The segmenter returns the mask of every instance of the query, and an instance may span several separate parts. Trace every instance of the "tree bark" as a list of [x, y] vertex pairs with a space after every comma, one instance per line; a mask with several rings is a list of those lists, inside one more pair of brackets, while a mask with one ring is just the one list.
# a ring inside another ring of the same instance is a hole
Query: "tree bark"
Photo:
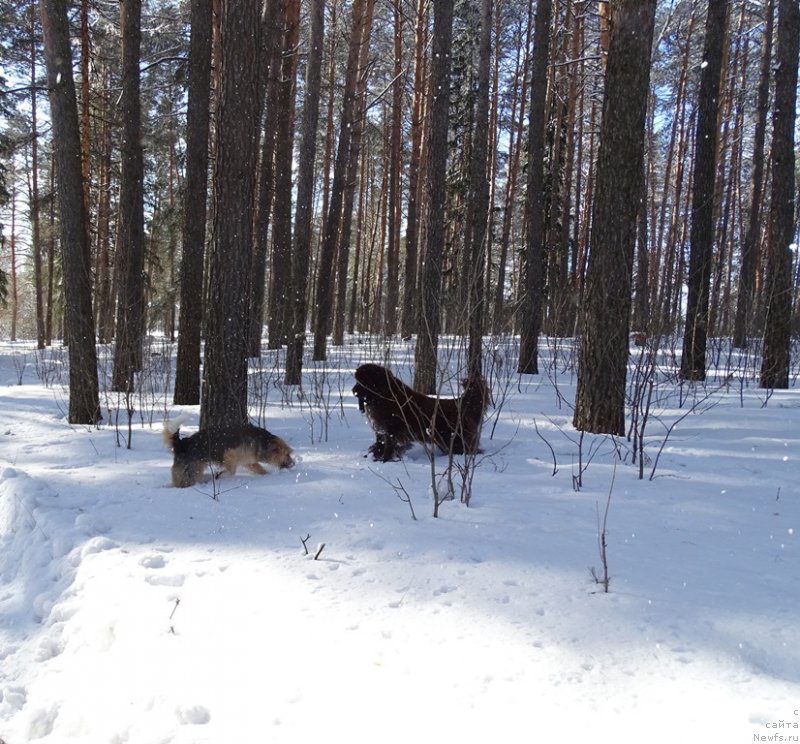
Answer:
[[774, 0], [767, 0], [765, 8], [765, 26], [763, 36], [763, 49], [757, 94], [756, 121], [753, 139], [752, 172], [747, 230], [742, 248], [738, 288], [738, 298], [734, 324], [733, 343], [736, 348], [746, 348], [752, 331], [753, 311], [758, 253], [758, 245], [762, 230], [762, 215], [764, 180], [764, 150], [769, 102], [774, 20]]
[[340, 226], [356, 106], [356, 91], [361, 43], [366, 20], [366, 3], [370, 0], [355, 0], [352, 9], [352, 24], [344, 89], [339, 139], [334, 166], [333, 180], [330, 191], [330, 199], [318, 265], [316, 293], [316, 320], [313, 359], [319, 361], [327, 359], [327, 335], [331, 326], [333, 306], [334, 272], [334, 262]]
[[141, 132], [140, 65], [141, 31], [141, 0], [120, 0], [120, 20], [122, 36], [122, 89], [120, 111], [123, 126], [121, 149], [121, 169], [117, 258], [119, 284], [112, 389], [119, 392], [131, 392], [134, 388], [135, 373], [141, 369], [144, 328], [144, 227], [143, 192], [144, 168]]
[[307, 318], [307, 289], [312, 247], [312, 221], [316, 144], [320, 106], [321, 66], [324, 38], [324, 0], [311, 0], [309, 53], [306, 71], [306, 92], [302, 118], [302, 127], [299, 160], [294, 228], [294, 246], [292, 262], [292, 326], [287, 353], [285, 384], [300, 385]]
[[538, 374], [538, 342], [542, 318], [542, 296], [544, 289], [544, 218], [542, 206], [544, 199], [544, 151], [547, 72], [552, 6], [551, 0], [539, 0], [536, 11], [534, 31], [534, 48], [531, 69], [528, 146], [528, 162], [525, 213], [526, 237], [523, 264], [523, 290], [519, 321], [521, 339], [518, 372], [524, 374]]
[[31, 162], [30, 185], [31, 243], [34, 270], [35, 312], [37, 348], [42, 350], [45, 346], [45, 326], [44, 319], [42, 255], [40, 220], [40, 198], [38, 178], [39, 171], [38, 136], [37, 65], [35, 24], [36, 6], [32, 1], [30, 8], [31, 40]]
[[429, 140], [426, 174], [427, 202], [427, 229], [421, 283], [419, 328], [415, 350], [415, 365], [414, 388], [423, 393], [434, 393], [436, 382], [441, 297], [442, 259], [445, 236], [444, 216], [447, 160], [450, 83], [450, 62], [452, 42], [453, 0], [441, 0], [434, 5], [434, 15], [430, 88], [431, 92]]
[[180, 270], [180, 315], [174, 400], [175, 405], [197, 405], [200, 401], [201, 328], [203, 313], [203, 281], [208, 189], [208, 144], [210, 123], [211, 33], [212, 27], [211, 0], [192, 0], [188, 80], [187, 134], [184, 216], [182, 230], [182, 258]]
[[[283, 49], [278, 86], [277, 105], [277, 127], [274, 157], [275, 171], [274, 177], [275, 183], [268, 325], [268, 349], [277, 349], [286, 342], [291, 318], [291, 306], [292, 257], [291, 253], [292, 231], [292, 169], [293, 165], [297, 48], [299, 38], [300, 2], [288, 2], [283, 33]], [[261, 318], [253, 318], [254, 322], [260, 326]]]
[[778, 0], [778, 25], [775, 79], [775, 100], [773, 118], [773, 135], [771, 161], [772, 171], [772, 186], [770, 206], [770, 234], [766, 281], [766, 312], [763, 356], [759, 387], [788, 389], [791, 357], [792, 261], [792, 245], [794, 241], [795, 162], [794, 133], [796, 114], [796, 95], [798, 76], [798, 58], [800, 43], [800, 11], [797, 0]]
[[419, 215], [423, 206], [421, 200], [420, 176], [422, 169], [423, 135], [424, 129], [426, 59], [426, 11], [427, 3], [423, 0], [417, 0], [416, 6], [414, 78], [411, 123], [411, 146], [408, 173], [409, 178], [406, 229], [402, 326], [402, 335], [409, 338], [418, 328], [418, 249], [420, 233], [420, 224]]
[[680, 374], [682, 379], [704, 381], [708, 329], [709, 293], [713, 256], [715, 187], [720, 87], [724, 43], [726, 36], [728, 0], [710, 0], [708, 10], [695, 139], [694, 173], [693, 178], [687, 306]]
[[258, 82], [260, 30], [259, 2], [223, 3], [220, 25], [220, 92], [216, 138], [216, 167], [214, 177], [215, 210], [210, 259], [209, 294], [211, 301], [207, 310], [204, 378], [201, 400], [201, 426], [243, 423], [247, 422], [247, 369], [249, 321], [249, 274], [252, 239], [252, 210], [254, 201], [259, 111]]
[[399, 258], [401, 214], [400, 205], [400, 182], [403, 146], [402, 133], [403, 96], [404, 78], [402, 71], [402, 44], [403, 18], [400, 0], [394, 0], [393, 7], [394, 31], [394, 80], [392, 88], [392, 109], [389, 166], [388, 213], [386, 263], [386, 300], [384, 320], [384, 333], [389, 338], [396, 333], [399, 308]]
[[99, 393], [94, 325], [91, 296], [90, 261], [86, 212], [83, 197], [77, 98], [72, 72], [72, 58], [66, 0], [39, 0], [43, 32], [54, 146], [59, 184], [58, 195], [61, 248], [65, 303], [65, 324], [69, 342], [69, 399], [68, 422], [76, 424], [96, 424], [100, 419]]
[[482, 360], [482, 344], [485, 312], [484, 303], [484, 265], [489, 239], [488, 227], [489, 211], [489, 180], [488, 159], [491, 47], [492, 17], [493, 0], [482, 0], [474, 131], [470, 181], [470, 196], [467, 215], [471, 245], [465, 245], [465, 258], [468, 262], [468, 271], [463, 272], [468, 281], [468, 330], [469, 336], [468, 359], [468, 370], [470, 374], [481, 374]]
[[643, 197], [642, 166], [656, 0], [617, 0], [611, 3], [611, 25], [596, 180], [596, 191], [592, 213], [590, 251], [579, 325], [580, 344], [577, 389], [573, 423], [577, 430], [624, 435], [625, 399], [633, 261], [640, 201]]
[[263, 121], [261, 138], [254, 240], [251, 262], [249, 357], [260, 358], [264, 315], [265, 294], [267, 279], [267, 261], [270, 244], [270, 231], [275, 193], [275, 148], [278, 125], [281, 59], [283, 46], [283, 30], [287, 4], [276, 1], [266, 4], [262, 25], [262, 44], [260, 64], [260, 116]]

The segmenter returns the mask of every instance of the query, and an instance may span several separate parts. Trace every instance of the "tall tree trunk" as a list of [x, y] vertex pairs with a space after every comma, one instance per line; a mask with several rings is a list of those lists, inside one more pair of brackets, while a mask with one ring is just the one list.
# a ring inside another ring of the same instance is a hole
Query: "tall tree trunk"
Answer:
[[384, 333], [388, 338], [396, 334], [399, 306], [399, 258], [401, 213], [400, 208], [400, 180], [402, 165], [402, 126], [404, 77], [402, 73], [402, 53], [403, 17], [400, 0], [394, 0], [393, 7], [394, 33], [394, 79], [392, 89], [392, 105], [389, 168], [388, 210], [386, 276], [386, 306], [384, 320]]
[[521, 336], [518, 372], [525, 374], [538, 374], [538, 340], [541, 327], [544, 261], [544, 216], [542, 207], [544, 199], [544, 151], [547, 72], [552, 6], [551, 0], [538, 0], [534, 28], [534, 47], [531, 70], [528, 145], [528, 163], [525, 208], [526, 239], [523, 269], [524, 283], [519, 322]]
[[72, 72], [72, 58], [66, 0], [40, 0], [40, 6], [47, 71], [53, 136], [59, 185], [58, 196], [65, 303], [65, 323], [69, 341], [69, 388], [70, 392], [68, 421], [75, 424], [96, 424], [100, 419], [99, 391], [90, 277], [90, 261], [86, 212], [83, 197], [77, 98]]
[[276, 0], [265, 5], [262, 24], [263, 40], [260, 63], [260, 116], [263, 121], [262, 127], [254, 242], [251, 261], [249, 357], [260, 358], [264, 315], [265, 288], [267, 281], [267, 260], [270, 243], [270, 230], [275, 192], [275, 146], [277, 135], [279, 112], [280, 74], [283, 45], [283, 33], [287, 4]]
[[728, 0], [709, 0], [708, 10], [696, 129], [690, 240], [690, 260], [688, 282], [687, 308], [680, 373], [683, 380], [704, 380], [708, 329], [709, 293], [713, 256], [713, 227], [720, 85], [724, 44], [726, 36]]
[[402, 336], [407, 337], [418, 330], [418, 274], [417, 270], [420, 229], [421, 196], [420, 177], [422, 170], [422, 161], [425, 99], [426, 55], [427, 3], [423, 0], [416, 0], [414, 79], [411, 124], [411, 147], [408, 174], [409, 183], [406, 228], [402, 325]]
[[[515, 210], [516, 187], [520, 166], [528, 86], [526, 72], [528, 68], [528, 62], [533, 25], [530, 18], [526, 22], [525, 40], [521, 51], [518, 46], [514, 78], [517, 82], [512, 92], [511, 119], [514, 123], [509, 136], [509, 147], [510, 161], [504, 199], [503, 219], [500, 236], [500, 248], [497, 263], [497, 279], [495, 287], [492, 329], [494, 333], [499, 333], [506, 323], [505, 303], [506, 297], [506, 267], [511, 239], [512, 223]], [[532, 0], [529, 0], [529, 16], [531, 7]], [[514, 113], [518, 107], [518, 114]]]
[[800, 11], [797, 0], [778, 0], [778, 26], [775, 77], [775, 100], [773, 118], [773, 136], [771, 157], [772, 187], [770, 206], [769, 241], [766, 282], [766, 312], [763, 356], [759, 387], [788, 389], [791, 353], [792, 269], [792, 245], [794, 241], [795, 163], [794, 134], [796, 114], [796, 96], [798, 76], [798, 58], [800, 43]]
[[470, 195], [467, 215], [471, 245], [465, 244], [464, 254], [470, 269], [464, 273], [468, 281], [468, 328], [469, 332], [468, 369], [470, 373], [480, 374], [482, 365], [482, 344], [485, 311], [484, 304], [484, 269], [485, 257], [488, 247], [489, 187], [488, 150], [492, 16], [493, 0], [481, 0], [481, 17], [472, 159], [470, 165]]
[[255, 165], [257, 161], [259, 108], [258, 84], [260, 29], [259, 4], [253, 2], [223, 3], [220, 25], [221, 40], [220, 61], [220, 92], [216, 138], [217, 161], [214, 176], [215, 207], [210, 260], [209, 293], [211, 301], [207, 311], [204, 377], [201, 400], [201, 425], [207, 426], [247, 422], [247, 369], [249, 321], [249, 274], [252, 240], [252, 211], [255, 193]]
[[432, 43], [430, 124], [426, 176], [427, 200], [427, 228], [421, 284], [419, 328], [415, 350], [415, 366], [414, 387], [421, 393], [434, 393], [436, 386], [438, 346], [440, 319], [442, 260], [445, 236], [444, 216], [448, 146], [448, 133], [453, 11], [453, 0], [441, 0], [435, 4]]
[[17, 178], [16, 169], [12, 164], [11, 173], [12, 188], [9, 199], [11, 206], [11, 220], [9, 245], [10, 253], [10, 267], [9, 271], [10, 277], [11, 317], [10, 328], [10, 341], [17, 341], [17, 328], [19, 313], [18, 273], [17, 260], [17, 221], [16, 217], [17, 205]]
[[591, 245], [579, 324], [580, 338], [578, 380], [573, 424], [578, 430], [621, 435], [625, 433], [625, 398], [633, 261], [640, 201], [643, 197], [642, 166], [656, 0], [615, 0], [611, 5], [611, 26], [597, 168], [596, 194], [592, 211]]
[[312, 222], [316, 145], [320, 104], [321, 66], [324, 38], [324, 0], [311, 0], [309, 52], [306, 70], [306, 91], [303, 111], [294, 228], [294, 248], [292, 256], [292, 326], [287, 353], [285, 384], [300, 385], [306, 328], [308, 275], [312, 248]]
[[375, 4], [375, 0], [366, 0], [365, 11], [358, 65], [358, 78], [355, 97], [355, 114], [351, 128], [348, 160], [346, 170], [340, 225], [337, 248], [336, 297], [332, 331], [332, 345], [341, 346], [344, 342], [344, 330], [346, 314], [346, 291], [348, 276], [353, 214], [361, 151], [361, 143], [366, 121], [366, 90], [369, 44]]
[[[277, 349], [286, 342], [291, 318], [292, 242], [292, 168], [293, 164], [297, 47], [299, 37], [300, 13], [300, 2], [288, 2], [285, 18], [283, 51], [277, 100], [277, 127], [274, 159], [275, 163], [275, 188], [269, 307], [268, 349]], [[253, 318], [259, 324], [260, 318]]]
[[203, 313], [203, 285], [208, 185], [208, 155], [212, 25], [211, 0], [192, 0], [188, 82], [187, 130], [184, 216], [182, 230], [182, 258], [180, 270], [180, 319], [174, 399], [175, 405], [197, 405], [200, 401], [201, 328]]
[[81, 0], [80, 11], [80, 64], [81, 74], [80, 97], [80, 118], [81, 140], [82, 170], [84, 189], [84, 201], [87, 215], [91, 213], [90, 205], [91, 195], [91, 103], [90, 99], [91, 89], [90, 71], [91, 59], [91, 41], [89, 23], [89, 0]]
[[[45, 319], [45, 341], [48, 346], [52, 345], [53, 335], [53, 322], [54, 308], [56, 244], [55, 236], [56, 230], [56, 199], [51, 199], [48, 211], [48, 226], [46, 242], [47, 248], [47, 289]], [[51, 162], [49, 188], [51, 194], [56, 194], [55, 162], [56, 158], [54, 150], [49, 157]]]
[[333, 305], [334, 273], [334, 262], [339, 235], [347, 173], [356, 107], [356, 92], [361, 44], [367, 16], [366, 4], [374, 0], [354, 0], [352, 11], [352, 24], [344, 89], [339, 139], [334, 166], [333, 180], [330, 191], [330, 200], [321, 247], [317, 273], [316, 300], [317, 308], [313, 358], [318, 361], [327, 359], [327, 335], [331, 326]]
[[[98, 163], [98, 197], [96, 221], [96, 248], [95, 257], [96, 269], [95, 312], [99, 342], [103, 344], [111, 343], [114, 333], [114, 316], [112, 286], [112, 274], [110, 258], [110, 235], [112, 176], [111, 106], [109, 93], [102, 93], [100, 100], [100, 120]], [[103, 90], [108, 90], [109, 70], [106, 65], [102, 71]]]
[[33, 258], [34, 276], [36, 334], [38, 349], [43, 349], [45, 345], [45, 335], [44, 320], [42, 254], [40, 220], [40, 199], [38, 178], [39, 170], [38, 139], [37, 65], [36, 42], [35, 26], [36, 7], [33, 1], [30, 6], [31, 42], [31, 158], [30, 181], [31, 249]]
[[121, 172], [119, 210], [119, 241], [117, 251], [120, 282], [119, 286], [112, 389], [121, 392], [133, 391], [135, 372], [141, 369], [144, 325], [144, 229], [143, 194], [144, 165], [141, 136], [140, 63], [141, 31], [141, 0], [120, 0], [120, 19], [122, 35], [122, 89], [120, 111], [123, 127], [121, 149]]
[[749, 334], [752, 332], [752, 314], [755, 292], [758, 245], [762, 230], [761, 220], [764, 182], [764, 150], [769, 101], [774, 19], [774, 0], [767, 0], [765, 8], [765, 26], [763, 34], [762, 55], [757, 95], [756, 114], [756, 121], [753, 139], [752, 171], [747, 230], [742, 248], [738, 287], [738, 298], [734, 324], [733, 343], [736, 348], [747, 348]]

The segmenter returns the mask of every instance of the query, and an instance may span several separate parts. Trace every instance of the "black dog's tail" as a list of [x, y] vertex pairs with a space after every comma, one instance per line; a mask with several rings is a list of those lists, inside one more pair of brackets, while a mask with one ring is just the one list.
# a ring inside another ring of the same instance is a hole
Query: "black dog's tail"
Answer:
[[188, 416], [182, 415], [174, 419], [166, 419], [164, 422], [162, 436], [165, 447], [170, 451], [176, 451], [178, 444], [181, 440], [179, 435], [180, 427], [188, 420]]

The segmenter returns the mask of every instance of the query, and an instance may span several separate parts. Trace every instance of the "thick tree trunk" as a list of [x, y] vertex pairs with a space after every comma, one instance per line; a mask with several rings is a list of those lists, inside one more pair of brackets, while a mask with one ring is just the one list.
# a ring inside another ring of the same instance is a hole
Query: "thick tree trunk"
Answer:
[[523, 270], [523, 288], [519, 322], [521, 339], [518, 372], [525, 374], [538, 374], [538, 343], [542, 317], [542, 296], [544, 289], [544, 216], [542, 207], [544, 199], [544, 149], [547, 72], [552, 6], [551, 0], [538, 0], [534, 30], [534, 47], [531, 69], [528, 145], [528, 165], [525, 210], [526, 237]]
[[220, 93], [216, 139], [217, 162], [214, 177], [215, 210], [210, 262], [209, 293], [211, 300], [207, 311], [204, 379], [201, 404], [201, 425], [206, 426], [243, 423], [247, 421], [247, 345], [249, 329], [249, 274], [252, 239], [252, 210], [254, 201], [259, 111], [258, 83], [260, 28], [259, 3], [223, 3], [221, 16]]
[[800, 38], [800, 11], [797, 0], [778, 0], [778, 22], [772, 152], [771, 156], [772, 184], [770, 215], [769, 249], [766, 280], [766, 313], [763, 357], [759, 387], [788, 389], [790, 365], [792, 292], [792, 245], [794, 241], [795, 161], [794, 136]]
[[119, 284], [112, 389], [121, 392], [133, 391], [135, 373], [141, 369], [145, 317], [144, 312], [144, 222], [143, 199], [144, 163], [141, 137], [140, 64], [141, 32], [141, 0], [123, 0], [120, 4], [122, 39], [122, 89], [120, 113], [123, 124], [121, 151], [121, 178], [120, 183], [118, 243], [117, 251]]
[[248, 353], [251, 358], [260, 358], [264, 315], [265, 294], [267, 279], [267, 261], [270, 244], [270, 231], [275, 193], [275, 148], [278, 125], [281, 59], [283, 46], [283, 30], [287, 4], [275, 1], [266, 5], [262, 25], [263, 44], [261, 49], [259, 90], [260, 94], [260, 115], [262, 122], [254, 242], [251, 259], [250, 322]]
[[709, 294], [713, 254], [716, 157], [717, 152], [720, 79], [722, 71], [723, 51], [727, 25], [728, 0], [709, 0], [704, 53], [704, 65], [701, 75], [695, 143], [694, 173], [693, 178], [687, 306], [680, 374], [683, 380], [705, 380], [705, 365], [708, 330]]
[[100, 413], [94, 325], [91, 296], [90, 262], [86, 211], [83, 196], [77, 99], [72, 72], [72, 60], [66, 0], [41, 0], [40, 7], [44, 40], [54, 144], [59, 185], [58, 194], [61, 248], [65, 302], [65, 324], [69, 340], [69, 423], [94, 424], [100, 420]]
[[484, 265], [488, 244], [489, 192], [488, 165], [489, 113], [490, 94], [489, 85], [491, 58], [491, 41], [493, 0], [481, 0], [481, 20], [474, 129], [470, 181], [470, 195], [468, 211], [469, 230], [471, 245], [465, 245], [465, 258], [468, 262], [468, 270], [463, 273], [468, 281], [468, 330], [469, 334], [468, 365], [469, 374], [481, 374], [482, 358], [482, 342], [484, 326]]
[[442, 263], [445, 235], [444, 217], [448, 137], [450, 82], [450, 62], [452, 42], [453, 0], [441, 0], [434, 5], [431, 74], [431, 102], [426, 181], [427, 191], [427, 230], [421, 284], [419, 327], [415, 351], [415, 365], [414, 388], [422, 393], [434, 393], [436, 385], [441, 293]]
[[174, 401], [178, 405], [197, 405], [200, 401], [201, 330], [203, 311], [203, 285], [208, 185], [208, 154], [212, 23], [211, 0], [191, 0], [191, 29], [189, 59], [185, 196], [182, 242], [183, 255], [180, 270], [180, 316]]
[[763, 46], [756, 105], [756, 122], [753, 138], [752, 173], [747, 229], [741, 252], [741, 262], [739, 274], [738, 297], [734, 324], [733, 343], [736, 348], [746, 348], [752, 328], [753, 312], [758, 252], [758, 245], [762, 230], [762, 216], [764, 180], [764, 150], [769, 102], [774, 20], [774, 0], [767, 0], [765, 8], [765, 26], [763, 36]]
[[420, 233], [420, 224], [419, 215], [424, 205], [420, 204], [421, 199], [420, 176], [422, 172], [422, 162], [425, 98], [426, 54], [426, 11], [427, 3], [422, 0], [417, 0], [416, 6], [414, 79], [411, 124], [411, 147], [408, 174], [409, 181], [406, 229], [402, 326], [402, 336], [408, 337], [418, 330], [418, 249]]
[[[268, 324], [268, 348], [277, 349], [286, 342], [291, 318], [291, 303], [292, 259], [291, 252], [292, 230], [292, 169], [293, 165], [297, 46], [299, 38], [300, 6], [299, 2], [289, 2], [287, 6], [283, 37], [283, 51], [277, 99], [277, 129], [274, 158], [275, 168], [275, 188]], [[260, 317], [252, 320], [260, 326]]]
[[399, 309], [399, 259], [401, 214], [400, 205], [400, 183], [403, 145], [402, 134], [403, 95], [404, 79], [402, 72], [402, 42], [403, 20], [400, 0], [394, 0], [394, 79], [392, 91], [392, 107], [389, 167], [388, 209], [386, 273], [386, 302], [384, 318], [384, 333], [388, 338], [396, 334]]
[[340, 134], [334, 166], [333, 180], [330, 191], [330, 201], [324, 231], [317, 273], [316, 300], [317, 308], [313, 358], [318, 361], [327, 359], [327, 336], [332, 323], [335, 254], [340, 232], [347, 173], [356, 107], [356, 91], [361, 44], [367, 16], [366, 7], [371, 0], [354, 0], [352, 11], [352, 23], [340, 125]]
[[33, 258], [34, 274], [35, 310], [37, 348], [42, 350], [45, 346], [44, 309], [43, 297], [44, 293], [42, 263], [42, 254], [40, 220], [40, 199], [38, 178], [39, 170], [38, 133], [37, 71], [36, 36], [34, 32], [35, 26], [35, 6], [32, 2], [30, 9], [31, 35], [31, 153], [30, 191], [31, 237], [31, 249]]
[[606, 69], [605, 92], [597, 168], [596, 193], [592, 212], [591, 245], [579, 325], [580, 340], [578, 380], [573, 424], [581, 431], [624, 435], [625, 399], [633, 260], [640, 201], [643, 197], [642, 166], [656, 0], [619, 0], [612, 3], [612, 20]]
[[302, 363], [306, 329], [308, 273], [311, 259], [312, 241], [312, 221], [316, 143], [319, 115], [322, 49], [324, 40], [324, 0], [311, 0], [309, 59], [306, 71], [306, 92], [302, 120], [302, 130], [300, 146], [294, 231], [294, 248], [292, 262], [292, 326], [287, 353], [285, 384], [299, 385], [301, 381]]

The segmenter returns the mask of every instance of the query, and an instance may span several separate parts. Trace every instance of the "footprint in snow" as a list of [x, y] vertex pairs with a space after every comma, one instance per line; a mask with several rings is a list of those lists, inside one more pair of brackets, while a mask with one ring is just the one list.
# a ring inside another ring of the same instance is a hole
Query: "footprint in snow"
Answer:
[[160, 555], [149, 555], [142, 558], [139, 563], [144, 567], [150, 569], [157, 569], [164, 568], [166, 564], [164, 557]]
[[94, 537], [88, 541], [81, 549], [81, 557], [84, 558], [87, 556], [114, 549], [118, 547], [118, 543], [106, 537]]
[[181, 724], [201, 725], [209, 723], [210, 719], [210, 712], [204, 706], [198, 705], [184, 707], [184, 706], [177, 707], [176, 714]]
[[152, 586], [167, 586], [178, 587], [183, 586], [185, 580], [185, 576], [181, 574], [175, 574], [173, 575], [149, 575], [145, 577], [145, 581]]

